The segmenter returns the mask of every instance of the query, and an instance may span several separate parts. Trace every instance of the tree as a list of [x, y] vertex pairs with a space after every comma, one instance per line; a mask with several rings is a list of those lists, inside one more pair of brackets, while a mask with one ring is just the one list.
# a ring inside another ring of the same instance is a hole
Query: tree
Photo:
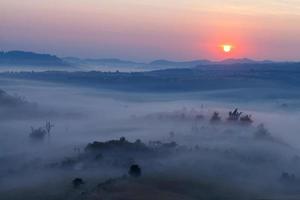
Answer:
[[48, 137], [48, 143], [50, 140], [50, 135], [51, 129], [55, 126], [49, 122], [51, 121], [47, 121], [45, 127], [46, 132]]
[[80, 178], [75, 178], [72, 182], [73, 188], [77, 189], [78, 188], [82, 185], [85, 184], [83, 180]]
[[139, 165], [135, 164], [133, 166], [132, 164], [129, 170], [129, 172], [128, 172], [131, 177], [135, 177], [136, 178], [141, 176], [141, 169]]
[[247, 115], [240, 117], [240, 120], [242, 123], [249, 124], [253, 123], [252, 116], [250, 115]]
[[31, 132], [29, 136], [33, 139], [38, 140], [44, 140], [44, 139], [47, 134], [48, 138], [48, 142], [50, 138], [50, 135], [51, 129], [55, 126], [52, 124], [48, 121], [47, 121], [44, 127], [41, 127], [37, 128], [31, 127]]
[[217, 122], [221, 121], [221, 117], [220, 117], [218, 112], [214, 112], [213, 115], [210, 120], [212, 122]]
[[31, 127], [31, 132], [29, 136], [31, 136], [29, 137], [35, 140], [43, 140], [46, 134], [47, 134], [45, 129], [44, 129], [41, 127], [36, 129], [33, 127]]
[[295, 183], [296, 181], [296, 176], [294, 174], [286, 173], [288, 172], [284, 172], [281, 174], [280, 181], [281, 181], [285, 183]]
[[119, 141], [123, 143], [127, 142], [126, 141], [126, 138], [125, 137], [121, 137]]
[[238, 111], [237, 107], [234, 111], [230, 111], [229, 114], [228, 120], [232, 121], [236, 121], [239, 120], [240, 116], [241, 116], [242, 112], [238, 112]]
[[255, 137], [258, 138], [265, 138], [270, 137], [271, 134], [270, 133], [265, 127], [264, 124], [259, 124], [257, 127], [257, 129], [255, 133], [254, 134]]

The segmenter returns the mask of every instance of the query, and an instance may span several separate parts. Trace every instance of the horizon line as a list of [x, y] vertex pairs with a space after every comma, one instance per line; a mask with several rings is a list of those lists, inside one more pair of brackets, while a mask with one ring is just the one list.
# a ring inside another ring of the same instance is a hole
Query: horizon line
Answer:
[[222, 59], [211, 59], [203, 58], [185, 59], [181, 60], [179, 59], [175, 59], [159, 58], [153, 59], [149, 61], [138, 61], [130, 59], [125, 59], [117, 57], [91, 57], [71, 56], [60, 56], [54, 53], [42, 52], [33, 51], [29, 50], [23, 50], [15, 49], [13, 50], [0, 50], [0, 52], [6, 53], [13, 52], [19, 52], [30, 53], [46, 55], [55, 56], [61, 59], [74, 58], [82, 60], [105, 60], [114, 59], [125, 62], [131, 62], [139, 64], [149, 64], [156, 61], [180, 62], [190, 62], [205, 61], [214, 63], [232, 60], [247, 60], [255, 62], [272, 62], [276, 63], [281, 62], [300, 62], [300, 58], [299, 60], [288, 60], [268, 59], [261, 59], [246, 57], [230, 57]]

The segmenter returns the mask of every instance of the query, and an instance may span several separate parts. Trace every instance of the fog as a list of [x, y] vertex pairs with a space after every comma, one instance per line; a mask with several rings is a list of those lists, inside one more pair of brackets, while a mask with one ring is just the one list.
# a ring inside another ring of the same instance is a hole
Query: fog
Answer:
[[[119, 199], [124, 195], [124, 199], [258, 199], [286, 196], [299, 197], [300, 169], [299, 145], [300, 115], [300, 101], [296, 98], [263, 98], [265, 92], [278, 94], [279, 90], [264, 89], [256, 90], [252, 89], [222, 90], [182, 93], [149, 93], [125, 92], [69, 86], [45, 82], [1, 79], [1, 90], [6, 92], [5, 97], [13, 105], [5, 104], [0, 100], [0, 199], [95, 199], [99, 196], [104, 199]], [[139, 152], [123, 149], [110, 152], [110, 148], [100, 151], [104, 158], [99, 163], [90, 158], [90, 154], [86, 150], [86, 146], [94, 141], [105, 142], [111, 140], [119, 141], [120, 137], [125, 137], [126, 142], [137, 144], [135, 140], [140, 139], [146, 150]], [[232, 122], [228, 121], [228, 113], [236, 108], [252, 117], [253, 123]], [[49, 121], [53, 127], [47, 137], [38, 140], [29, 136], [32, 131], [44, 126]], [[142, 170], [142, 176], [137, 179], [125, 178], [131, 163], [139, 164]], [[77, 177], [83, 178], [85, 184], [79, 189], [72, 188], [72, 180]], [[216, 122], [210, 120], [214, 112], [218, 112], [221, 120]], [[101, 183], [105, 185], [106, 190], [99, 188]], [[141, 193], [147, 193], [149, 197], [143, 197]], [[106, 183], [110, 178], [114, 181]], [[173, 148], [172, 142], [177, 143]], [[165, 148], [168, 143], [171, 147]], [[295, 93], [291, 90], [286, 92]]]

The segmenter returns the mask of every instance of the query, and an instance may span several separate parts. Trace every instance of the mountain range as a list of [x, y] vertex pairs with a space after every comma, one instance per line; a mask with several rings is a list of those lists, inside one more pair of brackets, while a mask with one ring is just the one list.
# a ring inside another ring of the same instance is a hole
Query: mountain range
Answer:
[[30, 66], [43, 67], [47, 66], [56, 67], [81, 67], [92, 66], [131, 67], [149, 67], [156, 68], [154, 67], [168, 68], [187, 68], [199, 66], [221, 65], [242, 64], [267, 63], [272, 63], [272, 61], [266, 60], [262, 61], [252, 60], [247, 58], [237, 59], [228, 59], [220, 61], [201, 60], [183, 61], [160, 60], [156, 60], [148, 63], [144, 63], [125, 60], [118, 59], [114, 58], [92, 59], [82, 59], [74, 57], [64, 57], [60, 58], [54, 55], [36, 53], [32, 52], [18, 51], [10, 51], [6, 52], [0, 52], [0, 66]]
[[262, 61], [258, 61], [245, 58], [239, 59], [228, 59], [220, 61], [212, 61], [204, 59], [202, 60], [180, 61], [175, 61], [160, 59], [162, 60], [155, 60], [151, 62], [147, 63], [144, 63], [124, 60], [112, 58], [96, 59], [81, 59], [73, 57], [68, 57], [64, 58], [61, 58], [66, 62], [74, 65], [87, 66], [85, 65], [95, 66], [99, 65], [114, 66], [139, 66], [144, 67], [148, 66], [157, 67], [184, 67], [182, 68], [189, 67], [194, 67], [204, 65], [208, 65], [233, 64], [254, 63], [272, 63], [272, 61], [266, 60]]

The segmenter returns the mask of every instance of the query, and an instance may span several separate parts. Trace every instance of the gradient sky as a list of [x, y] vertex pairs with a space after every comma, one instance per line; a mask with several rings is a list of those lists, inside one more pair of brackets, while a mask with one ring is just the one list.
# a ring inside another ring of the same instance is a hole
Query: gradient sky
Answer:
[[[94, 57], [102, 58], [111, 57], [141, 61], [148, 61], [161, 58], [177, 60], [184, 60], [205, 58], [218, 60], [229, 57], [247, 57], [257, 59], [290, 60], [300, 60], [300, 0], [0, 0], [0, 50], [24, 50], [55, 54], [61, 56]], [[226, 43], [234, 45], [234, 51], [230, 54], [226, 54], [221, 51], [219, 45]]]

